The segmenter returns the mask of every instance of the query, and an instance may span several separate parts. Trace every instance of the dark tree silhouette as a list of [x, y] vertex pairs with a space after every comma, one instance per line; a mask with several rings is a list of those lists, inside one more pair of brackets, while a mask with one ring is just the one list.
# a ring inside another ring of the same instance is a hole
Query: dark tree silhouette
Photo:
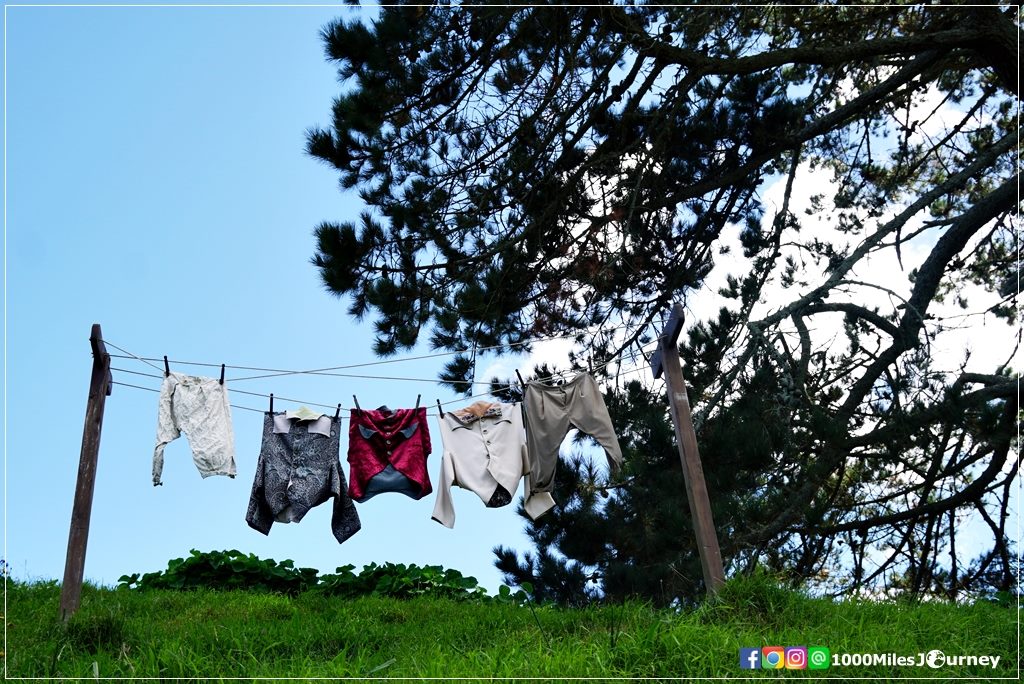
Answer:
[[[965, 322], [1016, 321], [1017, 280], [1018, 20], [1010, 6], [908, 5], [747, 7], [616, 5], [469, 7], [406, 5], [383, 8], [372, 22], [336, 20], [322, 31], [327, 53], [348, 85], [334, 103], [332, 125], [308, 133], [308, 152], [338, 169], [343, 187], [357, 189], [367, 208], [358, 223], [321, 224], [314, 261], [330, 291], [350, 297], [350, 315], [375, 319], [379, 355], [411, 347], [426, 333], [435, 348], [453, 351], [523, 343], [550, 334], [575, 334], [583, 363], [615, 370], [626, 356], [647, 351], [668, 306], [700, 292], [717, 259], [739, 256], [745, 266], [721, 290], [722, 310], [691, 322], [681, 348], [705, 460], [741, 450], [747, 517], [722, 529], [723, 550], [733, 570], [763, 565], [800, 578], [826, 577], [837, 591], [884, 584], [921, 592], [957, 593], [986, 577], [1008, 589], [1015, 576], [1006, 534], [1010, 481], [1016, 476], [1017, 380], [1009, 359], [939, 359], [934, 352]], [[970, 514], [992, 530], [992, 552], [965, 563], [956, 531]], [[462, 390], [479, 354], [455, 355], [442, 378]], [[537, 535], [540, 561], [558, 563], [576, 586], [584, 570], [548, 554], [557, 530]], [[887, 257], [893, 265], [886, 281], [862, 276]], [[636, 505], [614, 493], [600, 509]], [[764, 189], [773, 184], [784, 189], [768, 205]], [[739, 232], [739, 248], [726, 256], [729, 235]], [[605, 591], [615, 593], [611, 569], [601, 577]], [[728, 502], [741, 494], [720, 487], [716, 494]], [[609, 531], [616, 551], [627, 541]]]

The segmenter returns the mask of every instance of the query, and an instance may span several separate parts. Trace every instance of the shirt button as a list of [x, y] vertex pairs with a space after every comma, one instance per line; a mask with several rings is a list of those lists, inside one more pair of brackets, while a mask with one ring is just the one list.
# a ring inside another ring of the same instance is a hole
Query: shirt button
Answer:
[[391, 440], [386, 440], [385, 444], [389, 445], [391, 444]]

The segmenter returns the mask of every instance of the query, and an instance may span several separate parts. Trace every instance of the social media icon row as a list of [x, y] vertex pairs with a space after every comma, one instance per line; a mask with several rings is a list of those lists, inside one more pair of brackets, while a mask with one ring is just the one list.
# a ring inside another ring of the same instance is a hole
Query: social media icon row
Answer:
[[745, 669], [810, 669], [815, 670], [828, 669], [830, 664], [830, 653], [828, 647], [806, 647], [800, 646], [794, 647], [767, 646], [759, 648], [740, 648], [740, 668]]

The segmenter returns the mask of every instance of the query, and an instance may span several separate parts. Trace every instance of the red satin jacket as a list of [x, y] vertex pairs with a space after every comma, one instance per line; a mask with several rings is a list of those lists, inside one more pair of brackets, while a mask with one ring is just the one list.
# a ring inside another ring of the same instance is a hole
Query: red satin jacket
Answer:
[[426, 466], [427, 456], [432, 452], [425, 406], [415, 409], [397, 409], [389, 413], [379, 410], [352, 409], [351, 413], [348, 454], [350, 468], [349, 492], [352, 499], [361, 503], [380, 493], [391, 492], [403, 493], [414, 499], [419, 499], [431, 493], [432, 489]]

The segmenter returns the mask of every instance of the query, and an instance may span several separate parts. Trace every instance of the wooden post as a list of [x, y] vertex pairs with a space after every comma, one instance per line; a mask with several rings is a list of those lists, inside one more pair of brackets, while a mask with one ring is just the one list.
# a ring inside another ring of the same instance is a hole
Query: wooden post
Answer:
[[716, 594], [724, 583], [724, 571], [716, 532], [686, 391], [686, 387], [676, 343], [683, 324], [684, 312], [678, 302], [673, 309], [656, 351], [652, 358], [652, 371], [656, 379], [665, 371], [668, 389], [670, 409], [679, 446], [687, 498], [696, 535], [705, 585], [710, 596]]
[[92, 372], [85, 419], [75, 497], [72, 511], [64, 577], [61, 594], [60, 609], [62, 619], [66, 622], [79, 607], [84, 573], [84, 567], [91, 512], [105, 400], [112, 390], [112, 379], [110, 371], [110, 357], [104, 345], [100, 324], [93, 324], [90, 337], [93, 357]]

